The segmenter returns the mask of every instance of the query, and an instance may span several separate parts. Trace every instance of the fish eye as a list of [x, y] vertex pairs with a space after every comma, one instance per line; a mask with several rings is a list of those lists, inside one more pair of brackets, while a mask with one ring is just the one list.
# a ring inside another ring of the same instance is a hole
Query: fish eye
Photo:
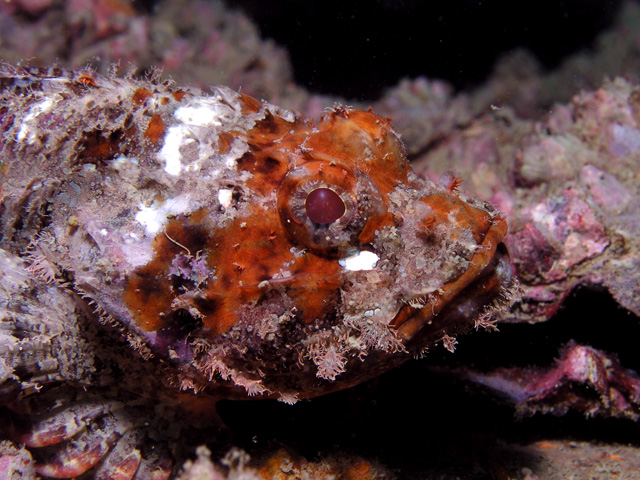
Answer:
[[277, 206], [282, 226], [290, 238], [317, 253], [327, 256], [335, 255], [361, 241], [360, 236], [370, 219], [384, 210], [380, 193], [371, 179], [361, 172], [351, 170], [334, 162], [316, 161], [309, 161], [289, 171], [280, 184], [277, 193]]
[[308, 217], [312, 222], [324, 225], [332, 223], [341, 218], [345, 213], [346, 207], [340, 195], [330, 188], [321, 187], [313, 190], [307, 195], [305, 202], [305, 209]]

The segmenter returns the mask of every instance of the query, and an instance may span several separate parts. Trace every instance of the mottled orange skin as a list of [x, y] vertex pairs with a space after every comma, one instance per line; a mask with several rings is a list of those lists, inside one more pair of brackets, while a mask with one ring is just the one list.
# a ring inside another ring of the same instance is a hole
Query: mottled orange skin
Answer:
[[[208, 230], [205, 225], [206, 212], [189, 218], [172, 220], [163, 233], [156, 236], [156, 259], [132, 275], [125, 299], [132, 310], [138, 312], [139, 325], [147, 331], [163, 328], [163, 313], [169, 310], [174, 299], [167, 272], [173, 257], [186, 250], [191, 254], [207, 251], [209, 267], [217, 269], [216, 281], [210, 283], [193, 305], [205, 312], [203, 333], [212, 336], [223, 333], [237, 321], [237, 313], [241, 305], [257, 300], [265, 293], [260, 284], [273, 278], [285, 262], [292, 262], [292, 275], [278, 283], [286, 288], [300, 310], [300, 318], [307, 323], [329, 313], [342, 285], [336, 255], [305, 256], [294, 260], [290, 252], [293, 243], [274, 208], [268, 212], [256, 207], [255, 211], [234, 221], [223, 230]], [[238, 167], [253, 174], [247, 185], [264, 196], [278, 189], [289, 169], [306, 165], [322, 180], [353, 183], [352, 179], [340, 178], [340, 171], [362, 170], [372, 179], [384, 198], [400, 182], [406, 182], [410, 167], [405, 157], [403, 147], [387, 120], [369, 112], [338, 108], [316, 126], [303, 120], [293, 126], [279, 117], [269, 116], [253, 128], [248, 139], [251, 150], [242, 157]], [[431, 310], [406, 307], [391, 324], [403, 338], [409, 339], [453, 297], [473, 281], [494, 255], [495, 249], [507, 233], [506, 222], [460, 200], [456, 194], [457, 188], [451, 188], [449, 193], [435, 193], [422, 199], [433, 211], [432, 215], [423, 219], [426, 226], [444, 222], [447, 216], [454, 215], [460, 228], [471, 230], [477, 242], [487, 247], [475, 256], [471, 268], [441, 291]], [[371, 241], [376, 231], [401, 220], [381, 211], [375, 218], [370, 219], [358, 237], [358, 242], [363, 245]], [[255, 110], [261, 103], [242, 95], [248, 112]], [[147, 133], [162, 121], [153, 116], [149, 122]]]
[[[368, 249], [384, 228], [398, 228], [407, 220], [402, 212], [391, 213], [388, 208], [389, 196], [400, 185], [413, 185], [403, 146], [388, 121], [370, 112], [336, 108], [315, 125], [301, 118], [292, 123], [269, 112], [246, 133], [225, 132], [218, 137], [218, 148], [223, 153], [229, 150], [236, 137], [245, 137], [250, 148], [238, 159], [238, 170], [250, 174], [243, 185], [256, 196], [240, 215], [225, 223], [224, 228], [212, 225], [212, 211], [202, 210], [185, 217], [172, 218], [154, 241], [155, 259], [131, 274], [123, 298], [141, 330], [160, 334], [175, 328], [176, 318], [166, 314], [180, 307], [198, 312], [197, 338], [215, 342], [233, 327], [243, 323], [247, 305], [261, 305], [273, 291], [282, 292], [295, 306], [295, 319], [303, 325], [329, 321], [337, 315], [346, 276], [338, 261], [348, 249]], [[435, 292], [416, 301], [426, 305], [422, 307], [406, 305], [387, 323], [395, 336], [408, 347], [420, 349], [425, 345], [463, 330], [468, 321], [459, 314], [440, 314], [447, 309], [478, 309], [491, 301], [504, 286], [504, 272], [491, 270], [496, 249], [506, 234], [506, 223], [502, 217], [459, 197], [458, 182], [422, 196], [421, 201], [430, 213], [419, 220], [426, 244], [440, 225], [455, 224], [455, 231], [450, 232], [450, 242], [469, 231], [478, 247], [465, 270]], [[326, 244], [314, 235], [303, 209], [295, 207], [294, 196], [304, 197], [305, 188], [316, 184], [333, 185], [340, 191], [348, 212], [343, 216], [356, 222], [354, 235], [341, 242]], [[174, 259], [179, 255], [201, 259], [216, 276], [194, 293], [184, 294], [170, 273]], [[296, 393], [297, 397], [312, 396], [357, 383], [379, 371], [358, 366], [340, 382]], [[245, 114], [258, 112], [264, 105], [247, 96], [239, 95]], [[400, 355], [375, 361], [387, 367], [401, 361]], [[163, 120], [156, 117], [150, 120], [147, 132]], [[278, 198], [273, 205], [274, 191]]]
[[[209, 230], [206, 226], [206, 211], [199, 216], [173, 220], [155, 240], [156, 257], [153, 262], [135, 272], [131, 277], [125, 300], [132, 310], [136, 312], [140, 326], [147, 331], [163, 329], [163, 312], [169, 311], [174, 300], [167, 272], [175, 255], [182, 253], [208, 252], [207, 261], [211, 268], [217, 267], [216, 281], [210, 283], [199, 298], [193, 300], [195, 306], [209, 314], [205, 314], [203, 331], [213, 336], [225, 332], [237, 319], [237, 312], [242, 304], [258, 300], [264, 292], [259, 283], [272, 279], [285, 262], [291, 262], [292, 275], [278, 283], [288, 289], [301, 313], [300, 318], [307, 323], [330, 312], [332, 303], [327, 300], [338, 296], [341, 283], [337, 260], [321, 256], [304, 256], [294, 260], [290, 251], [292, 244], [275, 208], [266, 214], [262, 209], [257, 208], [246, 216], [234, 221], [223, 230]], [[334, 114], [327, 116], [316, 127], [308, 122], [300, 122], [292, 129], [291, 124], [278, 117], [270, 116], [255, 126], [248, 139], [251, 150], [242, 157], [239, 167], [251, 173], [253, 177], [247, 183], [255, 191], [265, 195], [277, 189], [290, 168], [322, 162], [325, 171], [318, 171], [318, 178], [331, 181], [337, 174], [330, 169], [337, 164], [349, 170], [363, 169], [373, 179], [383, 195], [393, 189], [397, 182], [404, 181], [410, 168], [404, 156], [403, 147], [387, 121], [369, 112], [339, 109]], [[394, 220], [387, 213], [370, 220], [357, 239], [362, 245], [370, 241], [375, 231], [386, 225], [392, 225]], [[164, 123], [155, 116], [150, 119], [146, 135], [155, 143], [155, 137], [148, 133]], [[242, 96], [249, 109], [254, 106], [253, 98]], [[135, 103], [144, 94], [136, 92]], [[300, 144], [309, 152], [300, 152]], [[365, 162], [365, 151], [370, 159]]]

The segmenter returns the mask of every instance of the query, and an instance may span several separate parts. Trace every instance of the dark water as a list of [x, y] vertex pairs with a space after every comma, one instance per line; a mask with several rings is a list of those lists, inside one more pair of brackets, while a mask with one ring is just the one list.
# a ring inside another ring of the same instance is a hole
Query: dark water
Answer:
[[263, 1], [259, 0], [226, 0], [229, 6], [240, 6], [260, 28], [263, 36], [274, 39], [290, 52], [297, 82], [313, 91], [340, 95], [361, 100], [376, 99], [385, 87], [393, 86], [402, 78], [422, 75], [432, 78], [445, 78], [462, 90], [478, 84], [489, 74], [497, 57], [517, 47], [523, 47], [533, 52], [545, 68], [554, 68], [565, 57], [582, 49], [589, 49], [596, 35], [611, 24], [621, 4], [621, 0], [539, 0], [512, 1], [504, 0], [466, 0], [450, 2], [411, 0], [357, 0], [353, 1], [335, 0], [320, 1], [302, 0]]

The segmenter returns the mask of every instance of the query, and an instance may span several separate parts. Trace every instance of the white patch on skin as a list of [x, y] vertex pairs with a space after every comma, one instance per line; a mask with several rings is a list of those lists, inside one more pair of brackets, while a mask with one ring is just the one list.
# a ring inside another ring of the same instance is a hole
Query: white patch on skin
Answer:
[[235, 169], [237, 166], [237, 161], [233, 156], [229, 156], [225, 162], [225, 166], [230, 169]]
[[154, 235], [162, 229], [166, 223], [169, 217], [186, 211], [189, 205], [189, 196], [184, 196], [168, 200], [159, 206], [152, 206], [148, 207], [142, 204], [139, 207], [140, 211], [136, 214], [135, 218], [139, 223], [145, 227], [145, 230], [148, 235]]
[[46, 98], [45, 100], [31, 107], [21, 123], [20, 129], [17, 135], [17, 140], [22, 141], [27, 138], [28, 143], [32, 144], [36, 141], [36, 136], [35, 132], [29, 130], [32, 126], [33, 120], [40, 114], [48, 112], [54, 104], [53, 98]]
[[222, 102], [219, 96], [205, 98], [195, 99], [175, 111], [173, 116], [179, 123], [168, 128], [164, 140], [163, 146], [158, 153], [159, 158], [165, 162], [165, 170], [168, 174], [176, 176], [180, 174], [183, 169], [187, 171], [196, 171], [200, 169], [200, 165], [196, 163], [184, 166], [181, 161], [180, 147], [196, 140], [193, 138], [195, 132], [202, 128], [220, 126], [231, 121], [235, 110]]
[[220, 189], [218, 192], [218, 200], [221, 205], [226, 209], [227, 209], [231, 206], [233, 190], [229, 189]]
[[349, 271], [353, 271], [372, 270], [376, 265], [379, 258], [375, 253], [368, 251], [359, 251], [359, 252], [339, 260], [339, 264]]
[[180, 149], [182, 145], [195, 141], [190, 138], [185, 138], [188, 133], [186, 127], [182, 125], [176, 125], [168, 128], [168, 131], [164, 139], [164, 143], [162, 149], [158, 152], [158, 156], [165, 162], [165, 166], [164, 170], [169, 174], [174, 176], [179, 175], [182, 169]]
[[[293, 112], [285, 110], [283, 110], [279, 112], [281, 117], [286, 121], [292, 124], [295, 120], [295, 116]], [[291, 133], [293, 133], [293, 130], [291, 130]]]
[[175, 118], [186, 125], [199, 126], [220, 126], [224, 120], [228, 117], [229, 107], [221, 104], [214, 98], [212, 102], [211, 99], [199, 99], [177, 109], [174, 114]]

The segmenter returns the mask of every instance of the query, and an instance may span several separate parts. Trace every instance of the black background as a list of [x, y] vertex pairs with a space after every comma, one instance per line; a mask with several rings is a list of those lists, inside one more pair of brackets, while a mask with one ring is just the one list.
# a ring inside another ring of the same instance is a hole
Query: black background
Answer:
[[283, 0], [275, 2], [248, 0], [227, 1], [230, 7], [241, 7], [259, 27], [263, 36], [274, 39], [290, 52], [297, 82], [313, 91], [334, 94], [361, 100], [376, 99], [385, 87], [393, 86], [403, 77], [423, 76], [447, 79], [460, 89], [468, 88], [481, 82], [489, 73], [497, 57], [516, 47], [524, 47], [532, 51], [545, 67], [552, 68], [568, 55], [591, 46], [594, 38], [600, 31], [610, 25], [621, 4], [620, 0], [474, 0], [446, 1], [394, 0], [319, 1], [307, 0]]

